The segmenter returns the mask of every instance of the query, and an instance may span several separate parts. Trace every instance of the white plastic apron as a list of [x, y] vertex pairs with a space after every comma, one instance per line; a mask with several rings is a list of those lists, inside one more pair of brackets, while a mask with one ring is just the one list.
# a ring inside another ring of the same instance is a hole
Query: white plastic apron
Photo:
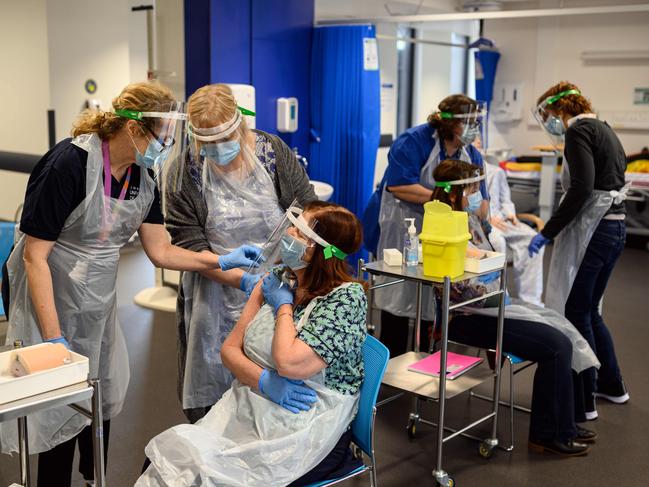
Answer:
[[[353, 420], [357, 411], [358, 395], [345, 395], [324, 387], [324, 369], [305, 382], [317, 392], [318, 400], [310, 410], [295, 415], [235, 379], [230, 388], [203, 419], [193, 425], [187, 424], [176, 426], [162, 433], [150, 441], [145, 451], [152, 464], [136, 483], [136, 487], [239, 486], [280, 487], [297, 479], [319, 464], [332, 449]], [[272, 348], [275, 320], [272, 308], [267, 304], [262, 306], [246, 331], [244, 345], [245, 355], [262, 367], [273, 369]], [[297, 326], [298, 331], [304, 324], [317, 303], [326, 297], [311, 300]]]
[[[600, 364], [587, 342], [575, 327], [562, 315], [556, 311], [518, 300], [505, 307], [505, 319], [517, 319], [547, 325], [563, 333], [572, 342], [572, 367], [577, 373], [590, 367], [595, 367], [599, 368]], [[490, 244], [483, 232], [478, 218], [474, 215], [470, 215], [469, 222], [474, 244], [483, 250], [490, 250]], [[466, 307], [466, 311], [472, 314], [494, 317], [498, 317], [498, 307], [483, 308], [475, 307]], [[491, 292], [499, 289], [500, 284], [499, 279], [486, 285], [487, 291]], [[478, 279], [473, 279], [470, 284], [475, 285], [479, 283]]]
[[[423, 221], [423, 205], [409, 203], [398, 199], [388, 191], [386, 186], [383, 190], [379, 217], [380, 233], [377, 252], [377, 259], [383, 259], [383, 249], [393, 248], [403, 251], [404, 237], [407, 228], [404, 221], [405, 218], [415, 218], [415, 227], [421, 232]], [[404, 283], [376, 290], [375, 295], [377, 307], [398, 316], [414, 318], [416, 311], [416, 284], [411, 282]], [[441, 143], [436, 132], [432, 135], [435, 141], [434, 146], [420, 173], [419, 184], [429, 189], [434, 189], [434, 183], [433, 172], [440, 162], [440, 151]], [[423, 293], [422, 319], [432, 321], [434, 317], [434, 304], [433, 293], [430, 287], [426, 286]], [[466, 149], [462, 147], [460, 151], [460, 159], [467, 162], [472, 162]], [[376, 283], [386, 282], [392, 279], [376, 277]]]
[[[116, 306], [116, 281], [120, 249], [138, 229], [146, 217], [153, 201], [155, 183], [145, 170], [140, 171], [140, 187], [138, 196], [130, 201], [105, 197], [101, 178], [103, 167], [101, 140], [95, 134], [79, 136], [71, 142], [88, 152], [86, 175], [86, 198], [68, 217], [48, 259], [52, 277], [55, 304], [62, 332], [74, 351], [89, 358], [89, 377], [101, 379], [103, 416], [105, 420], [114, 417], [121, 411], [130, 376], [127, 351], [121, 329], [117, 323]], [[41, 343], [42, 339], [30, 297], [23, 259], [25, 236], [18, 233], [16, 246], [8, 263], [11, 300], [7, 344], [19, 338], [26, 345]], [[77, 435], [90, 421], [65, 405], [28, 416], [29, 445], [32, 453], [45, 451]], [[3, 452], [17, 451], [17, 430], [14, 422], [0, 424], [0, 440]], [[90, 401], [85, 406], [90, 409]]]
[[[630, 184], [626, 184], [620, 191], [594, 190], [578, 214], [561, 232], [555, 239], [549, 271], [545, 298], [546, 306], [563, 315], [565, 311], [565, 306], [573, 284], [590, 241], [597, 227], [610, 208], [613, 203], [619, 204], [625, 200]], [[561, 175], [561, 183], [565, 193], [570, 186], [570, 176], [567, 162], [564, 158]]]
[[[187, 349], [182, 396], [182, 404], [184, 409], [212, 406], [232, 384], [233, 376], [222, 363], [220, 353], [223, 342], [233, 328], [246, 301], [246, 296], [241, 290], [211, 280], [196, 272], [184, 272], [181, 280], [185, 297], [184, 315]], [[284, 212], [279, 205], [272, 179], [254, 154], [244, 145], [245, 157], [244, 170], [233, 173], [226, 173], [213, 166], [207, 165], [203, 193], [208, 211], [205, 233], [212, 251], [220, 255], [228, 253], [243, 244], [263, 245], [284, 216]]]

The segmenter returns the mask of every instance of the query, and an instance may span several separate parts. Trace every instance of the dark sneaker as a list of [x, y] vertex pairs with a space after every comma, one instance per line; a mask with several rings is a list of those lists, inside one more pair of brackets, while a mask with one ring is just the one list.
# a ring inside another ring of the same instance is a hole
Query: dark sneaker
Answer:
[[528, 447], [529, 449], [538, 453], [552, 453], [564, 457], [584, 456], [588, 454], [590, 450], [589, 446], [574, 439], [571, 439], [564, 442], [559, 440], [549, 441], [539, 441], [529, 440]]
[[577, 425], [577, 435], [575, 441], [582, 443], [594, 443], [598, 436], [596, 432], [583, 428]]
[[598, 383], [598, 392], [595, 393], [595, 397], [600, 397], [616, 404], [623, 404], [629, 401], [630, 397], [627, 391], [623, 380], [621, 378], [618, 382], [611, 384]]
[[587, 421], [593, 421], [597, 419], [598, 415], [594, 395], [589, 398], [585, 398], [585, 416]]

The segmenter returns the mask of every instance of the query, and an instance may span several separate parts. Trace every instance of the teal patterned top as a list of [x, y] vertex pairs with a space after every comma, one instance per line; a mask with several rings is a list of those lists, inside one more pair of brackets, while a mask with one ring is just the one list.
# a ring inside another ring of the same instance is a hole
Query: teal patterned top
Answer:
[[[343, 394], [355, 394], [359, 392], [364, 376], [362, 349], [366, 334], [366, 323], [367, 301], [363, 287], [356, 282], [350, 285], [333, 291], [317, 303], [306, 322], [298, 334], [298, 338], [311, 347], [327, 364], [325, 371], [325, 386]], [[294, 321], [297, 323], [304, 313], [304, 307], [297, 307], [294, 313]]]

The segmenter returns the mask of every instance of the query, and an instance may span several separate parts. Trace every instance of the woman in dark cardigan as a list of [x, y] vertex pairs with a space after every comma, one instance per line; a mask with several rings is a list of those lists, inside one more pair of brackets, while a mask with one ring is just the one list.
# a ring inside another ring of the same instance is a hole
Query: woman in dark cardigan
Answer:
[[[276, 136], [257, 130], [248, 129], [230, 89], [225, 85], [216, 84], [200, 88], [188, 100], [189, 147], [182, 162], [175, 165], [174, 177], [181, 176], [180, 184], [170, 184], [167, 189], [165, 222], [174, 244], [198, 252], [226, 253], [237, 242], [262, 245], [295, 199], [303, 206], [317, 199], [306, 173], [286, 144]], [[185, 414], [192, 423], [203, 417], [229, 387], [233, 377], [221, 362], [220, 351], [223, 341], [236, 322], [248, 295], [259, 278], [238, 269], [227, 271], [192, 272], [181, 275], [176, 314], [179, 333], [179, 393]]]

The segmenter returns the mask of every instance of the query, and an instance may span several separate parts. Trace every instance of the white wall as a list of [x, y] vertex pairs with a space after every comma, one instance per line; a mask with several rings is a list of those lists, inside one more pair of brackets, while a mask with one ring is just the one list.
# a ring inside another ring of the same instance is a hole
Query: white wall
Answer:
[[[184, 20], [184, 2], [180, 0], [156, 0], [157, 44], [158, 49], [157, 64], [160, 72], [158, 79], [172, 89], [177, 99], [182, 100], [186, 99], [185, 89]], [[142, 0], [132, 0], [138, 2]]]
[[[50, 96], [52, 108], [56, 110], [57, 141], [69, 135], [72, 124], [82, 108], [85, 100], [89, 98], [99, 99], [103, 109], [109, 109], [112, 101], [130, 81], [129, 40], [129, 28], [130, 4], [128, 0], [114, 0], [110, 2], [99, 0], [50, 0], [47, 4], [48, 36], [50, 73]], [[85, 92], [84, 85], [87, 79], [95, 80], [98, 88], [95, 94], [90, 95]]]
[[47, 148], [47, 110], [49, 106], [49, 77], [47, 47], [47, 25], [45, 0], [26, 0], [20, 1], [0, 0], [0, 102], [2, 117], [0, 121], [0, 150], [30, 153], [44, 152]]
[[[649, 14], [643, 13], [551, 18], [486, 21], [485, 26], [485, 35], [495, 40], [502, 54], [497, 72], [496, 90], [501, 83], [523, 83], [524, 114], [521, 122], [497, 123], [490, 131], [491, 147], [512, 147], [516, 154], [528, 153], [532, 145], [547, 144], [548, 140], [540, 129], [530, 119], [528, 113], [538, 97], [549, 87], [560, 80], [568, 80], [577, 84], [599, 112], [614, 125], [615, 117], [611, 112], [645, 112], [649, 117], [649, 109], [633, 104], [633, 87], [649, 87], [649, 62], [628, 62], [585, 64], [580, 58], [581, 52], [587, 50], [632, 50], [647, 49], [646, 38], [646, 27], [649, 22]], [[649, 145], [649, 130], [616, 130], [628, 154]]]

